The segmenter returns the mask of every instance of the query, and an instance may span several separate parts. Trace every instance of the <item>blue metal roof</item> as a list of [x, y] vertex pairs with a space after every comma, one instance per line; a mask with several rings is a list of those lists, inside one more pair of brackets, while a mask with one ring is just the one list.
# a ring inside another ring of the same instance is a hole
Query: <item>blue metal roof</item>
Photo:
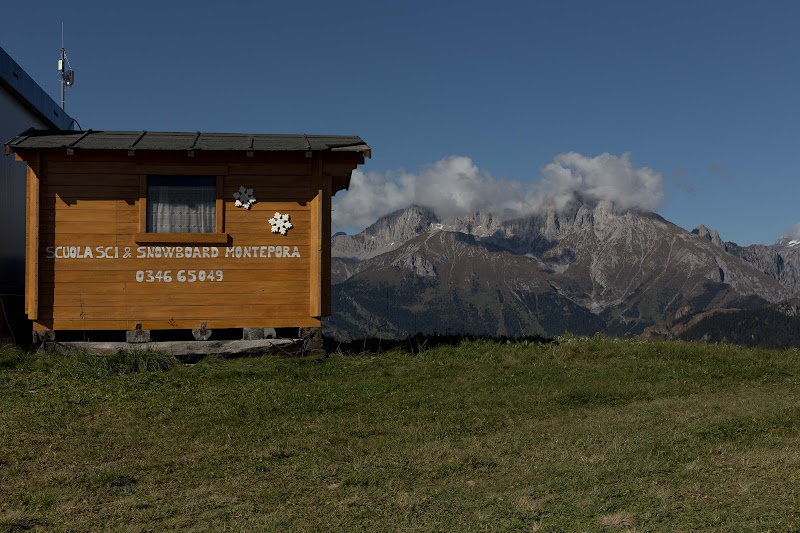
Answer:
[[27, 107], [52, 128], [62, 130], [68, 130], [72, 128], [73, 119], [64, 111], [60, 107], [0, 46], [0, 85], [12, 93]]

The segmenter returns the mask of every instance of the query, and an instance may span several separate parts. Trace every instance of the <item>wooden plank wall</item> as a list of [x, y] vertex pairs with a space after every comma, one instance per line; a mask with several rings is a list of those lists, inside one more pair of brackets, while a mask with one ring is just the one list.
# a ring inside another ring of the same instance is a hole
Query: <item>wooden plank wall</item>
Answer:
[[[325, 282], [319, 279], [319, 268], [325, 260], [319, 255], [320, 243], [311, 244], [321, 228], [327, 227], [327, 252], [329, 257], [330, 205], [316, 199], [319, 184], [311, 184], [314, 164], [319, 177], [319, 165], [303, 154], [257, 155], [251, 159], [240, 153], [232, 161], [213, 154], [196, 153], [192, 159], [176, 155], [119, 156], [108, 152], [76, 152], [75, 156], [50, 152], [41, 178], [39, 211], [38, 280], [29, 280], [38, 290], [38, 315], [33, 326], [37, 329], [67, 330], [96, 329], [130, 330], [140, 321], [144, 329], [190, 329], [205, 321], [208, 328], [318, 326], [320, 314], [328, 304], [312, 309], [313, 300], [319, 301]], [[201, 258], [163, 258], [163, 248], [187, 247], [178, 243], [135, 243], [133, 235], [140, 231], [140, 176], [151, 174], [211, 175], [209, 168], [222, 178], [222, 200], [225, 233], [230, 236], [227, 246], [191, 245], [191, 253], [199, 252]], [[289, 214], [293, 227], [286, 236], [272, 233], [268, 221], [277, 212]], [[253, 189], [257, 202], [248, 210], [235, 207], [233, 194], [241, 185]], [[178, 270], [201, 272], [214, 272], [214, 281], [177, 282]], [[77, 247], [82, 255], [89, 246], [93, 258], [69, 257], [70, 247]], [[146, 247], [161, 249], [162, 257], [138, 257]], [[297, 252], [299, 257], [276, 257], [269, 247], [277, 247], [282, 251]], [[328, 208], [327, 223], [311, 210], [316, 205]], [[147, 271], [162, 273], [161, 280], [147, 281]], [[225, 257], [226, 249], [242, 251], [242, 257]], [[58, 247], [58, 258], [48, 257], [48, 247]], [[143, 281], [137, 281], [137, 272], [145, 273]], [[223, 281], [217, 281], [217, 270], [223, 273]], [[166, 270], [173, 281], [163, 281]], [[217, 247], [219, 257], [209, 257]], [[99, 258], [106, 253], [114, 258]]]

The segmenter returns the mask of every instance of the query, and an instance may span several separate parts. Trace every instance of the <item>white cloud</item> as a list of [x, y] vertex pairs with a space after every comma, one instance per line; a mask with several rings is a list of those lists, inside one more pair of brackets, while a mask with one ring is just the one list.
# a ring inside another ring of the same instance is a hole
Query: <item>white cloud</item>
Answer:
[[663, 200], [662, 174], [646, 167], [634, 168], [630, 162], [630, 154], [626, 153], [619, 157], [605, 153], [591, 159], [575, 152], [556, 155], [552, 162], [541, 169], [540, 181], [527, 184], [517, 180], [496, 179], [488, 171], [478, 168], [470, 158], [461, 156], [450, 156], [431, 165], [416, 174], [401, 171], [384, 173], [353, 171], [349, 191], [339, 193], [333, 200], [333, 229], [362, 229], [387, 213], [414, 204], [431, 207], [443, 218], [474, 213], [478, 211], [488, 211], [498, 216], [510, 216], [527, 214], [550, 205], [562, 209], [575, 199], [611, 201], [618, 209], [640, 208], [654, 211]]
[[542, 179], [537, 185], [537, 193], [529, 202], [536, 208], [552, 204], [559, 208], [565, 207], [573, 199], [580, 198], [593, 201], [600, 200], [611, 201], [618, 209], [625, 210], [636, 208], [652, 211], [658, 208], [664, 200], [663, 184], [663, 174], [646, 167], [634, 168], [630, 162], [630, 153], [624, 153], [619, 157], [605, 153], [590, 159], [574, 151], [555, 156], [552, 162], [542, 169]]

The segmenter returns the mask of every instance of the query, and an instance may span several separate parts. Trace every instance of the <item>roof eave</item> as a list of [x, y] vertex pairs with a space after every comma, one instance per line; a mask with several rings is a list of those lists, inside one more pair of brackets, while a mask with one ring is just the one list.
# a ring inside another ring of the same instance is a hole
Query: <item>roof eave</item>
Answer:
[[334, 147], [330, 148], [330, 151], [335, 152], [360, 152], [367, 158], [371, 158], [371, 148], [367, 144], [363, 143], [356, 145], [348, 146]]

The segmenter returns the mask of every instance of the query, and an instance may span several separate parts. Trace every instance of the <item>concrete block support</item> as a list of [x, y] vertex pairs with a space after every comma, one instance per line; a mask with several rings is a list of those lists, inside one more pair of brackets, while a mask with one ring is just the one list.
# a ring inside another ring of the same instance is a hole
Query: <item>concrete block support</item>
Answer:
[[55, 342], [55, 331], [49, 330], [33, 330], [32, 335], [33, 347], [37, 349], [43, 346], [48, 342]]
[[319, 327], [304, 327], [299, 329], [299, 336], [303, 344], [303, 352], [313, 355], [324, 355], [322, 329]]
[[192, 329], [192, 334], [196, 341], [205, 341], [209, 340], [212, 334], [213, 330], [207, 329], [206, 327], [206, 323], [202, 321], [200, 329]]
[[270, 339], [274, 339], [277, 337], [275, 328], [243, 328], [243, 340], [253, 340]]
[[129, 343], [144, 343], [151, 342], [150, 330], [143, 330], [141, 326], [141, 322], [136, 324], [136, 329], [126, 331], [126, 341]]

